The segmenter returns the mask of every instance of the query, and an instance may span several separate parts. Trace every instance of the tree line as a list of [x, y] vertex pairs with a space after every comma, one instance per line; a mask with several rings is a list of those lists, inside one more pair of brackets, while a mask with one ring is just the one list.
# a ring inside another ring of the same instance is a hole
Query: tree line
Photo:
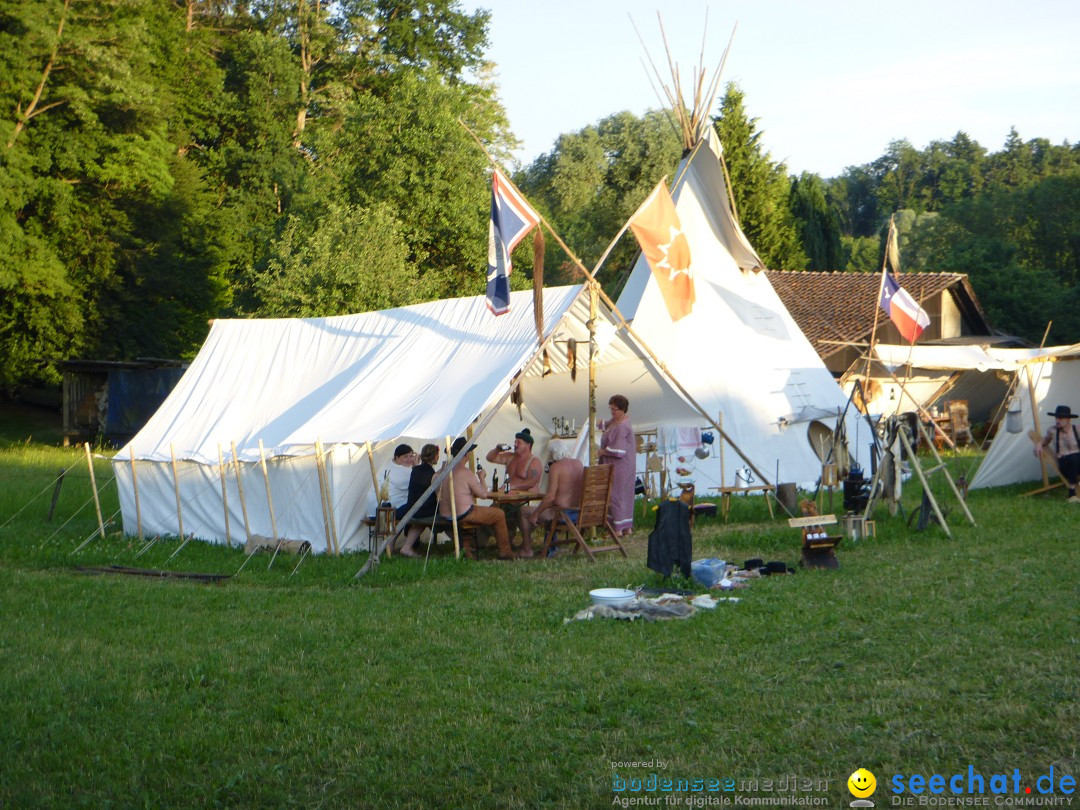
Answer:
[[[192, 357], [215, 317], [333, 315], [483, 291], [490, 197], [488, 160], [471, 133], [505, 163], [516, 145], [487, 60], [488, 13], [465, 13], [455, 0], [0, 0], [0, 389], [56, 379], [55, 361], [68, 358]], [[899, 140], [880, 159], [827, 180], [809, 173], [793, 177], [771, 157], [737, 87], [729, 85], [716, 116], [742, 226], [768, 265], [779, 269], [879, 270], [884, 224], [898, 211], [906, 270], [967, 271], [996, 325], [1037, 339], [1051, 316], [1064, 339], [1075, 340], [1080, 164], [1078, 148], [1010, 135], [1001, 152], [990, 153], [962, 133], [920, 151]], [[586, 264], [592, 263], [660, 177], [673, 175], [682, 153], [679, 139], [666, 115], [655, 111], [640, 117], [620, 112], [558, 139], [552, 150], [514, 174], [517, 182]], [[625, 237], [600, 274], [614, 296], [634, 257], [634, 240]], [[548, 241], [547, 284], [577, 280], [575, 266]], [[523, 248], [515, 258], [514, 287], [531, 285], [532, 252]]]
[[[890, 216], [898, 222], [903, 272], [937, 271], [967, 273], [993, 325], [1001, 331], [1039, 342], [1049, 320], [1054, 322], [1049, 341], [1071, 343], [1080, 337], [1080, 145], [1055, 145], [1040, 137], [1025, 142], [1014, 129], [1007, 133], [1002, 150], [991, 152], [963, 132], [919, 150], [905, 140], [890, 142], [884, 155], [866, 165], [848, 167], [839, 177], [826, 179], [809, 172], [790, 177], [784, 165], [771, 159], [757, 120], [747, 116], [742, 90], [729, 83], [713, 122], [722, 143], [739, 222], [766, 265], [774, 269], [850, 272], [880, 272]], [[579, 131], [561, 135], [553, 149], [522, 171], [521, 182], [531, 198], [541, 200], [559, 226], [589, 255], [599, 255], [609, 239], [631, 215], [652, 186], [676, 167], [682, 147], [674, 125], [662, 111], [638, 118], [627, 113], [615, 114]], [[623, 240], [601, 274], [606, 283], [617, 287], [634, 255], [633, 240]]]

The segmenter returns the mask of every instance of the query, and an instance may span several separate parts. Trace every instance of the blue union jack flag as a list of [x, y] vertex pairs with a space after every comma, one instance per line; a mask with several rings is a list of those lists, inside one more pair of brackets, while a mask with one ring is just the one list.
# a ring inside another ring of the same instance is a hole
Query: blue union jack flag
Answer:
[[491, 215], [489, 230], [487, 282], [486, 292], [487, 304], [492, 313], [497, 316], [508, 312], [510, 308], [510, 291], [509, 276], [512, 271], [511, 255], [514, 248], [540, 220], [539, 214], [529, 205], [499, 170], [495, 169], [493, 173]]

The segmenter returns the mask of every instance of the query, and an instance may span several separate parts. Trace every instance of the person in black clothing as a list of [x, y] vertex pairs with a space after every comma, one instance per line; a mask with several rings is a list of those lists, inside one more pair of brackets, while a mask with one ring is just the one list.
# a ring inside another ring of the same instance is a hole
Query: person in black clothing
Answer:
[[[440, 450], [437, 444], [427, 444], [422, 447], [420, 455], [420, 462], [412, 468], [406, 510], [414, 505], [428, 488], [435, 473], [435, 465], [438, 461]], [[399, 553], [406, 557], [419, 557], [413, 548], [424, 528], [423, 518], [433, 518], [436, 513], [436, 494], [432, 493], [414, 515], [406, 532], [406, 539]]]

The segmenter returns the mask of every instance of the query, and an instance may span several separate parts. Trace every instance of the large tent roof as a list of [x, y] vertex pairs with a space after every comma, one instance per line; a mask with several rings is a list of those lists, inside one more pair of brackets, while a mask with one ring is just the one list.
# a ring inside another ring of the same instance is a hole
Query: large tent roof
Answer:
[[887, 366], [894, 369], [907, 365], [917, 368], [939, 370], [1014, 370], [1025, 363], [1040, 362], [1045, 359], [1080, 355], [1080, 348], [1073, 346], [1062, 346], [1043, 348], [996, 348], [984, 345], [962, 345], [912, 346], [887, 344], [875, 344], [874, 349], [875, 358]]
[[[269, 456], [306, 455], [318, 440], [326, 445], [394, 442], [402, 437], [433, 438], [462, 435], [476, 417], [505, 400], [512, 380], [519, 372], [538, 378], [546, 371], [535, 358], [539, 346], [530, 291], [511, 295], [511, 312], [497, 318], [488, 313], [483, 296], [443, 300], [388, 310], [328, 318], [233, 320], [216, 320], [202, 349], [165, 403], [118, 457], [167, 462], [172, 456], [206, 464], [217, 464], [219, 445], [228, 452], [234, 442], [240, 460], [258, 460], [260, 439]], [[581, 285], [544, 289], [544, 336], [553, 335], [547, 370], [554, 372], [542, 385], [526, 384], [525, 400], [538, 422], [554, 414], [586, 413], [581, 371], [576, 386], [568, 373], [566, 343], [571, 338], [581, 342], [580, 369], [587, 367], [589, 300]], [[608, 393], [623, 392], [635, 399], [635, 423], [664, 421], [671, 417], [702, 421], [624, 333], [615, 334], [614, 319], [602, 310], [603, 384]]]

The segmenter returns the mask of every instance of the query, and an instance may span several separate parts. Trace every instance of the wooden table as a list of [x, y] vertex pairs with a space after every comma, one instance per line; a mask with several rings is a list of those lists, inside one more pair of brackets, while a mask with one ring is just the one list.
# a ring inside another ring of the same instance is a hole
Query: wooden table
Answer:
[[732, 494], [739, 493], [745, 493], [753, 491], [758, 491], [763, 492], [770, 514], [770, 518], [775, 518], [772, 505], [769, 499], [769, 492], [773, 492], [776, 488], [772, 485], [758, 485], [756, 486], [749, 486], [709, 487], [710, 490], [718, 492], [721, 497], [722, 511], [724, 520], [726, 521], [730, 510], [730, 498]]
[[489, 492], [486, 497], [491, 500], [494, 505], [522, 505], [531, 501], [540, 501], [543, 497], [543, 493], [536, 491], [522, 491], [518, 490], [507, 493], [500, 491]]

